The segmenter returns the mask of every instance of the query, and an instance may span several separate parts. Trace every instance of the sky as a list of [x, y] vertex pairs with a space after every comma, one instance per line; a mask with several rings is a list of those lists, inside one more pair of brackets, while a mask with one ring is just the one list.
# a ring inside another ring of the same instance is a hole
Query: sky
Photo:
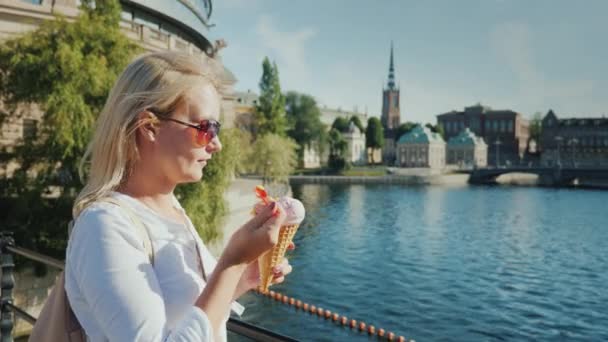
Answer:
[[436, 115], [479, 103], [494, 109], [511, 109], [529, 118], [536, 112], [545, 113], [552, 108], [559, 117], [608, 116], [608, 0], [596, 0], [327, 0], [288, 1], [283, 0], [215, 0], [211, 22], [216, 25], [207, 33], [211, 39], [224, 38], [229, 46], [222, 51], [223, 62], [237, 77], [236, 90], [259, 92], [262, 59], [266, 56], [277, 63], [283, 91], [293, 90], [314, 96], [319, 104], [334, 108], [367, 110], [370, 115], [379, 116], [381, 112], [382, 89], [387, 83], [391, 40], [394, 46], [396, 80], [400, 87], [401, 121], [436, 122]]

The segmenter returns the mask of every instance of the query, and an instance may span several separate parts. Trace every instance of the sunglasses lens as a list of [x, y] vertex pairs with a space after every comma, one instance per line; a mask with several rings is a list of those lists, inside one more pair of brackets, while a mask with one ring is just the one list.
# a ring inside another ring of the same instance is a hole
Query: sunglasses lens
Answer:
[[201, 123], [202, 130], [198, 130], [196, 138], [196, 144], [200, 146], [205, 146], [209, 144], [219, 133], [219, 123], [214, 121], [206, 121]]

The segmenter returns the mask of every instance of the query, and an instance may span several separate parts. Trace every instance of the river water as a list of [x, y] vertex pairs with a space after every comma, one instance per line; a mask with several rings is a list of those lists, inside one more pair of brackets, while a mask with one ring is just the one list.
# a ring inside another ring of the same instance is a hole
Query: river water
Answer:
[[[325, 185], [311, 184], [293, 186], [294, 196], [302, 200], [307, 210], [307, 216], [295, 238], [296, 250], [287, 253], [294, 270], [285, 283], [272, 287], [277, 291], [315, 305], [419, 341], [496, 341], [563, 340], [608, 341], [608, 191], [512, 187], [418, 187], [370, 185]], [[248, 307], [242, 318], [247, 321], [304, 341], [364, 341], [375, 338], [255, 294], [248, 294], [240, 301]]]

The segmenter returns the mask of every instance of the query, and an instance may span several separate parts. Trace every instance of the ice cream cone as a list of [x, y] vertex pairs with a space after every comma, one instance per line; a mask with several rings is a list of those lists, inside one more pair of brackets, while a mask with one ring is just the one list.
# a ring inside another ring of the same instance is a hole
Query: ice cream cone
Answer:
[[[257, 197], [261, 199], [264, 204], [276, 201], [280, 208], [285, 211], [285, 223], [280, 227], [278, 240], [276, 245], [271, 249], [258, 258], [258, 264], [260, 276], [260, 284], [258, 288], [260, 292], [265, 293], [272, 282], [273, 278], [273, 268], [281, 263], [285, 255], [287, 249], [294, 237], [300, 224], [303, 220], [305, 215], [305, 210], [301, 202], [296, 199], [286, 197], [282, 197], [277, 200], [269, 196], [265, 189], [261, 186], [257, 186], [255, 190]], [[255, 207], [251, 214], [256, 214]]]
[[281, 226], [277, 244], [270, 250], [258, 258], [258, 264], [261, 282], [258, 289], [262, 292], [267, 292], [273, 278], [273, 268], [281, 263], [285, 255], [287, 249], [297, 231], [299, 224], [293, 224], [291, 225], [285, 225]]

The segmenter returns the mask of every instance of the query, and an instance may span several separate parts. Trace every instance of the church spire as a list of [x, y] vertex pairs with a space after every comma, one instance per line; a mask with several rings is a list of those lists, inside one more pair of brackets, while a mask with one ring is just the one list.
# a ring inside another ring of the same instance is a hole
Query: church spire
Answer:
[[390, 60], [389, 70], [388, 81], [388, 89], [392, 90], [395, 89], [395, 75], [394, 66], [393, 47], [393, 43], [391, 40]]

